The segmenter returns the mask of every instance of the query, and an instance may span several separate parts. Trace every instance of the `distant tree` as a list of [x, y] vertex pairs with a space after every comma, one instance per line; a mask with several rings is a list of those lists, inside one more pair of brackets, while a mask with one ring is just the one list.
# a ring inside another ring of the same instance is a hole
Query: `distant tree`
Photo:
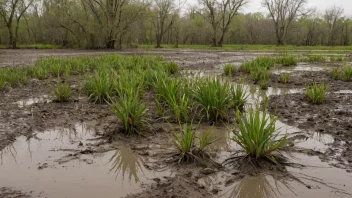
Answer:
[[334, 6], [326, 10], [325, 11], [324, 16], [323, 16], [328, 25], [329, 29], [328, 45], [334, 45], [335, 35], [334, 37], [334, 32], [336, 29], [337, 24], [338, 20], [342, 18], [342, 15], [344, 11], [343, 8], [336, 6]]
[[[221, 47], [223, 43], [226, 34], [233, 19], [236, 14], [238, 14], [238, 10], [248, 2], [248, 0], [197, 0], [203, 7], [203, 15], [205, 19], [209, 22], [212, 28], [212, 46], [217, 47]], [[218, 37], [218, 31], [221, 34]]]
[[5, 23], [8, 30], [10, 47], [15, 48], [13, 49], [17, 48], [17, 44], [18, 32], [20, 24], [20, 21], [23, 16], [27, 10], [32, 4], [35, 0], [28, 0], [30, 1], [22, 0], [1, 0], [0, 3], [0, 16], [1, 18]]
[[263, 0], [263, 4], [268, 10], [271, 18], [274, 23], [275, 28], [275, 32], [277, 40], [277, 45], [283, 45], [285, 41], [288, 31], [289, 30], [294, 19], [295, 19], [299, 16], [305, 15], [309, 13], [311, 11], [305, 9], [308, 0]]
[[162, 41], [165, 34], [172, 26], [174, 23], [178, 15], [174, 11], [175, 7], [174, 2], [173, 0], [155, 0], [154, 5], [154, 12], [153, 23], [155, 27], [156, 33], [156, 48], [161, 48]]

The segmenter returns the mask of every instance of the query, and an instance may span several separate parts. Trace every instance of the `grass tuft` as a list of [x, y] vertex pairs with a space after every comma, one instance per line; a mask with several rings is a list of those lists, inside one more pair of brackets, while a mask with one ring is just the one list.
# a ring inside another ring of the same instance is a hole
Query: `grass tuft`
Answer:
[[69, 98], [71, 94], [71, 89], [69, 85], [65, 83], [58, 82], [57, 87], [56, 87], [52, 89], [52, 93], [53, 93], [55, 97], [55, 101], [58, 102], [64, 102], [68, 101]]
[[344, 67], [343, 70], [343, 74], [342, 79], [345, 81], [352, 81], [352, 66], [346, 66], [348, 67]]
[[[180, 126], [180, 130], [179, 135], [173, 128], [173, 144], [177, 150], [176, 157], [178, 164], [183, 163], [202, 162], [209, 160], [210, 156], [207, 154], [206, 150], [214, 141], [212, 137], [211, 130], [206, 131], [202, 134], [198, 135], [199, 145], [196, 144], [196, 134], [193, 128], [192, 123], [186, 123]], [[197, 129], [200, 126], [198, 125]]]
[[226, 64], [224, 67], [224, 72], [226, 76], [230, 76], [231, 77], [236, 73], [237, 69], [235, 65], [231, 64]]
[[207, 120], [210, 121], [226, 120], [228, 117], [228, 111], [232, 104], [230, 92], [231, 93], [232, 87], [227, 80], [223, 82], [218, 78], [206, 78], [204, 79], [200, 79], [196, 84], [194, 92], [194, 97], [195, 101], [199, 104], [203, 111], [205, 111], [207, 116]]
[[268, 114], [266, 108], [262, 113], [259, 107], [255, 109], [250, 108], [248, 112], [243, 114], [239, 111], [237, 111], [236, 116], [236, 121], [238, 125], [238, 129], [233, 131], [233, 135], [232, 140], [244, 149], [245, 153], [245, 157], [249, 160], [254, 162], [262, 159], [266, 159], [275, 164], [279, 163], [276, 156], [280, 154], [276, 151], [282, 150], [286, 146], [287, 134], [280, 136], [278, 129], [277, 131], [275, 125], [277, 118]]
[[90, 101], [96, 103], [103, 103], [109, 100], [110, 96], [111, 98], [113, 94], [112, 83], [110, 77], [107, 71], [106, 70], [102, 70], [97, 72], [92, 76], [88, 78], [87, 79], [85, 83], [85, 91]]
[[330, 74], [331, 78], [336, 80], [339, 79], [341, 71], [340, 68], [334, 68], [331, 72]]
[[232, 107], [233, 107], [240, 110], [241, 111], [243, 110], [246, 103], [246, 101], [249, 96], [249, 93], [248, 95], [247, 90], [244, 85], [236, 84], [238, 85], [235, 85], [231, 92], [232, 98]]
[[285, 84], [288, 83], [290, 75], [287, 73], [283, 74], [281, 74], [280, 77], [280, 79], [279, 79], [281, 83]]
[[127, 96], [125, 95], [121, 97], [120, 96], [119, 100], [113, 100], [109, 105], [115, 114], [118, 118], [123, 124], [123, 132], [127, 133], [128, 135], [135, 134], [141, 135], [143, 131], [143, 129], [144, 125], [148, 122], [145, 120], [145, 116], [147, 111], [147, 107], [139, 101], [139, 97], [135, 95], [136, 96]]
[[325, 99], [326, 93], [329, 87], [328, 85], [322, 84], [313, 83], [312, 85], [308, 86], [307, 85], [306, 92], [306, 96], [307, 96], [309, 101], [314, 104], [322, 104]]
[[166, 65], [166, 71], [170, 74], [174, 74], [178, 73], [179, 69], [179, 67], [176, 63], [172, 62], [168, 63]]

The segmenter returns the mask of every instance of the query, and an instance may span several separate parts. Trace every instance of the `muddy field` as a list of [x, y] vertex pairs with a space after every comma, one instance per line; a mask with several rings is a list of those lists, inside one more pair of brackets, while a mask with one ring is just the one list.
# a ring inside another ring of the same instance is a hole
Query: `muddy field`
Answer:
[[[54, 103], [50, 90], [56, 79], [38, 80], [31, 80], [28, 85], [6, 90], [0, 92], [0, 197], [8, 198], [17, 197], [158, 197], [249, 197], [253, 198], [270, 197], [352, 197], [352, 149], [352, 82], [330, 79], [329, 72], [332, 68], [342, 67], [345, 63], [299, 63], [297, 66], [271, 69], [273, 73], [268, 91], [263, 91], [253, 84], [244, 73], [238, 73], [230, 79], [234, 83], [245, 83], [250, 93], [248, 106], [269, 95], [269, 107], [270, 113], [279, 117], [277, 125], [281, 132], [289, 134], [289, 142], [296, 148], [287, 155], [289, 162], [284, 171], [268, 170], [255, 176], [242, 173], [230, 166], [225, 166], [218, 169], [193, 165], [169, 166], [163, 162], [161, 156], [173, 146], [170, 140], [170, 128], [168, 123], [160, 121], [155, 114], [150, 115], [150, 127], [153, 132], [142, 138], [117, 134], [108, 137], [105, 135], [114, 130], [119, 123], [116, 117], [107, 105], [90, 103], [82, 92], [82, 79], [76, 78], [72, 86], [73, 91], [70, 102], [64, 103]], [[179, 64], [182, 74], [192, 76], [193, 72], [202, 76], [215, 75], [223, 75], [223, 66], [227, 63], [238, 65], [245, 61], [261, 55], [277, 55], [273, 53], [187, 50], [171, 50], [149, 51], [142, 50], [118, 51], [46, 50], [0, 50], [0, 67], [32, 66], [39, 59], [47, 57], [98, 56], [102, 54], [115, 53], [127, 55], [160, 55]], [[212, 154], [217, 162], [221, 163], [234, 152], [240, 148], [229, 139], [231, 133], [225, 126], [215, 126], [212, 133], [217, 139], [212, 148]], [[305, 86], [312, 82], [324, 82], [331, 85], [326, 101], [321, 105], [308, 104], [304, 94]], [[290, 73], [291, 77], [287, 84], [278, 83], [278, 75], [283, 72]], [[208, 129], [207, 125], [203, 124], [199, 131]], [[146, 102], [151, 103], [152, 99], [147, 97]]]

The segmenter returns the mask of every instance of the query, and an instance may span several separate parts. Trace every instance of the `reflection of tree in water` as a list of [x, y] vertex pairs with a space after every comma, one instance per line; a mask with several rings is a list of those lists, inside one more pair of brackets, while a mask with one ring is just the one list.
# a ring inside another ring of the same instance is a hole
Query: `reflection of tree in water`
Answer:
[[17, 153], [15, 147], [14, 148], [13, 143], [11, 143], [4, 148], [5, 149], [0, 150], [0, 165], [4, 164], [3, 163], [3, 157], [7, 155], [11, 155], [17, 163], [16, 159]]
[[143, 160], [137, 155], [133, 153], [131, 149], [127, 147], [123, 147], [123, 148], [116, 150], [113, 156], [110, 158], [109, 163], [111, 163], [111, 167], [110, 172], [112, 172], [116, 173], [116, 179], [121, 172], [124, 180], [126, 173], [129, 177], [129, 181], [131, 181], [133, 176], [136, 183], [140, 181], [138, 176], [139, 172], [143, 172]]
[[[288, 183], [283, 178], [281, 179], [265, 175], [259, 175], [255, 177], [248, 177], [243, 179], [235, 185], [236, 186], [232, 189], [229, 197], [232, 198], [268, 198], [281, 197], [280, 190], [280, 188], [285, 188], [289, 190], [293, 193], [295, 194], [291, 189]], [[271, 178], [272, 182], [269, 181], [269, 178]]]

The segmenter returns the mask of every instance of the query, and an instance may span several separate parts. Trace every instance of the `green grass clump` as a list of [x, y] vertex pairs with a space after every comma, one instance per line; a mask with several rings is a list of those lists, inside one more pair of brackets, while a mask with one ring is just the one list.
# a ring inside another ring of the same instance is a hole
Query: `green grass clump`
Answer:
[[250, 73], [251, 75], [252, 80], [256, 83], [259, 81], [268, 81], [270, 77], [270, 73], [267, 69], [263, 68], [253, 68]]
[[145, 124], [147, 124], [145, 117], [147, 110], [147, 106], [143, 104], [139, 101], [139, 96], [135, 95], [136, 96], [129, 96], [123, 95], [125, 96], [121, 96], [118, 100], [113, 101], [109, 104], [111, 108], [115, 114], [122, 123], [123, 125], [123, 132], [129, 134], [127, 135], [136, 134], [141, 135], [143, 131]]
[[326, 57], [322, 55], [311, 55], [307, 57], [306, 61], [311, 62], [324, 62], [326, 61]]
[[114, 90], [117, 95], [130, 95], [128, 96], [137, 95], [142, 96], [145, 88], [146, 88], [145, 79], [145, 74], [141, 72], [137, 71], [131, 72], [133, 71], [124, 70], [120, 70], [119, 75], [119, 76], [113, 79], [113, 86]]
[[344, 57], [342, 56], [332, 56], [331, 58], [330, 56], [330, 61], [333, 62], [340, 62], [344, 61]]
[[44, 67], [37, 67], [33, 68], [33, 73], [34, 77], [40, 80], [43, 80], [48, 78], [49, 74], [48, 70]]
[[69, 85], [65, 83], [58, 82], [57, 87], [53, 88], [52, 91], [52, 92], [55, 97], [55, 101], [58, 102], [64, 102], [68, 101], [69, 98], [71, 94], [71, 89]]
[[244, 85], [237, 84], [239, 85], [235, 85], [231, 92], [232, 98], [232, 107], [237, 108], [235, 109], [243, 110], [246, 103], [246, 101], [249, 96], [248, 92], [247, 94], [247, 89], [245, 89]]
[[4, 89], [5, 87], [6, 82], [4, 77], [0, 75], [0, 90]]
[[227, 119], [228, 115], [228, 111], [232, 104], [231, 97], [231, 91], [232, 87], [227, 80], [223, 82], [218, 78], [208, 78], [204, 79], [201, 79], [196, 83], [194, 93], [194, 98], [197, 103], [206, 114], [207, 121], [217, 121], [220, 119]]
[[[251, 163], [260, 165], [260, 163], [255, 163], [262, 159], [266, 159], [273, 163], [277, 164], [280, 155], [278, 151], [282, 150], [286, 146], [287, 134], [280, 136], [278, 129], [277, 131], [275, 125], [277, 118], [268, 114], [265, 107], [263, 112], [258, 108], [254, 109], [250, 108], [248, 112], [243, 114], [239, 111], [237, 111], [236, 116], [236, 121], [239, 129], [233, 131], [233, 135], [232, 140], [244, 149], [245, 153], [244, 158], [247, 158]], [[230, 162], [234, 160], [234, 158], [226, 159], [226, 162]]]
[[335, 80], [339, 79], [341, 71], [340, 68], [334, 68], [331, 72], [330, 74], [331, 78], [335, 79]]
[[178, 73], [179, 69], [179, 67], [176, 63], [172, 62], [168, 63], [166, 65], [166, 71], [170, 74], [174, 74]]
[[352, 79], [352, 66], [346, 66], [348, 67], [344, 67], [343, 70], [343, 74], [342, 79], [345, 81], [351, 81]]
[[263, 90], [267, 90], [269, 86], [269, 81], [267, 80], [261, 80], [259, 83], [260, 89]]
[[285, 56], [280, 56], [276, 58], [276, 62], [277, 64], [281, 64], [283, 66], [293, 66], [297, 65], [297, 60], [296, 56], [288, 55], [283, 55]]
[[214, 141], [211, 134], [211, 130], [209, 130], [197, 136], [199, 144], [198, 146], [196, 143], [196, 134], [194, 130], [193, 129], [193, 125], [188, 123], [185, 124], [180, 126], [180, 134], [179, 136], [173, 128], [174, 139], [173, 137], [173, 143], [177, 150], [178, 150], [175, 156], [176, 161], [180, 164], [180, 163], [203, 162], [203, 160], [205, 160], [209, 158], [209, 156], [206, 152], [207, 147], [209, 147]]
[[109, 100], [109, 98], [113, 96], [113, 95], [112, 81], [107, 71], [106, 70], [102, 70], [97, 72], [92, 76], [88, 77], [85, 83], [85, 91], [88, 96], [88, 98], [91, 102], [98, 103], [103, 103]]
[[281, 83], [285, 84], [288, 83], [290, 75], [287, 73], [283, 74], [281, 74], [279, 78], [281, 79], [279, 79]]
[[190, 113], [192, 109], [193, 104], [190, 100], [190, 92], [188, 85], [179, 79], [171, 78], [165, 76], [163, 77], [157, 77], [157, 78], [154, 84], [154, 88], [157, 93], [157, 97], [156, 101], [159, 114], [163, 115], [171, 112], [176, 121], [179, 122], [187, 121], [189, 119]]
[[224, 72], [226, 76], [230, 76], [230, 77], [234, 75], [236, 73], [237, 69], [235, 65], [231, 64], [226, 64], [224, 67]]
[[306, 92], [306, 96], [307, 96], [309, 101], [314, 104], [319, 104], [323, 103], [324, 99], [325, 99], [326, 93], [329, 87], [328, 85], [322, 84], [313, 83], [312, 85], [308, 86], [307, 85]]

